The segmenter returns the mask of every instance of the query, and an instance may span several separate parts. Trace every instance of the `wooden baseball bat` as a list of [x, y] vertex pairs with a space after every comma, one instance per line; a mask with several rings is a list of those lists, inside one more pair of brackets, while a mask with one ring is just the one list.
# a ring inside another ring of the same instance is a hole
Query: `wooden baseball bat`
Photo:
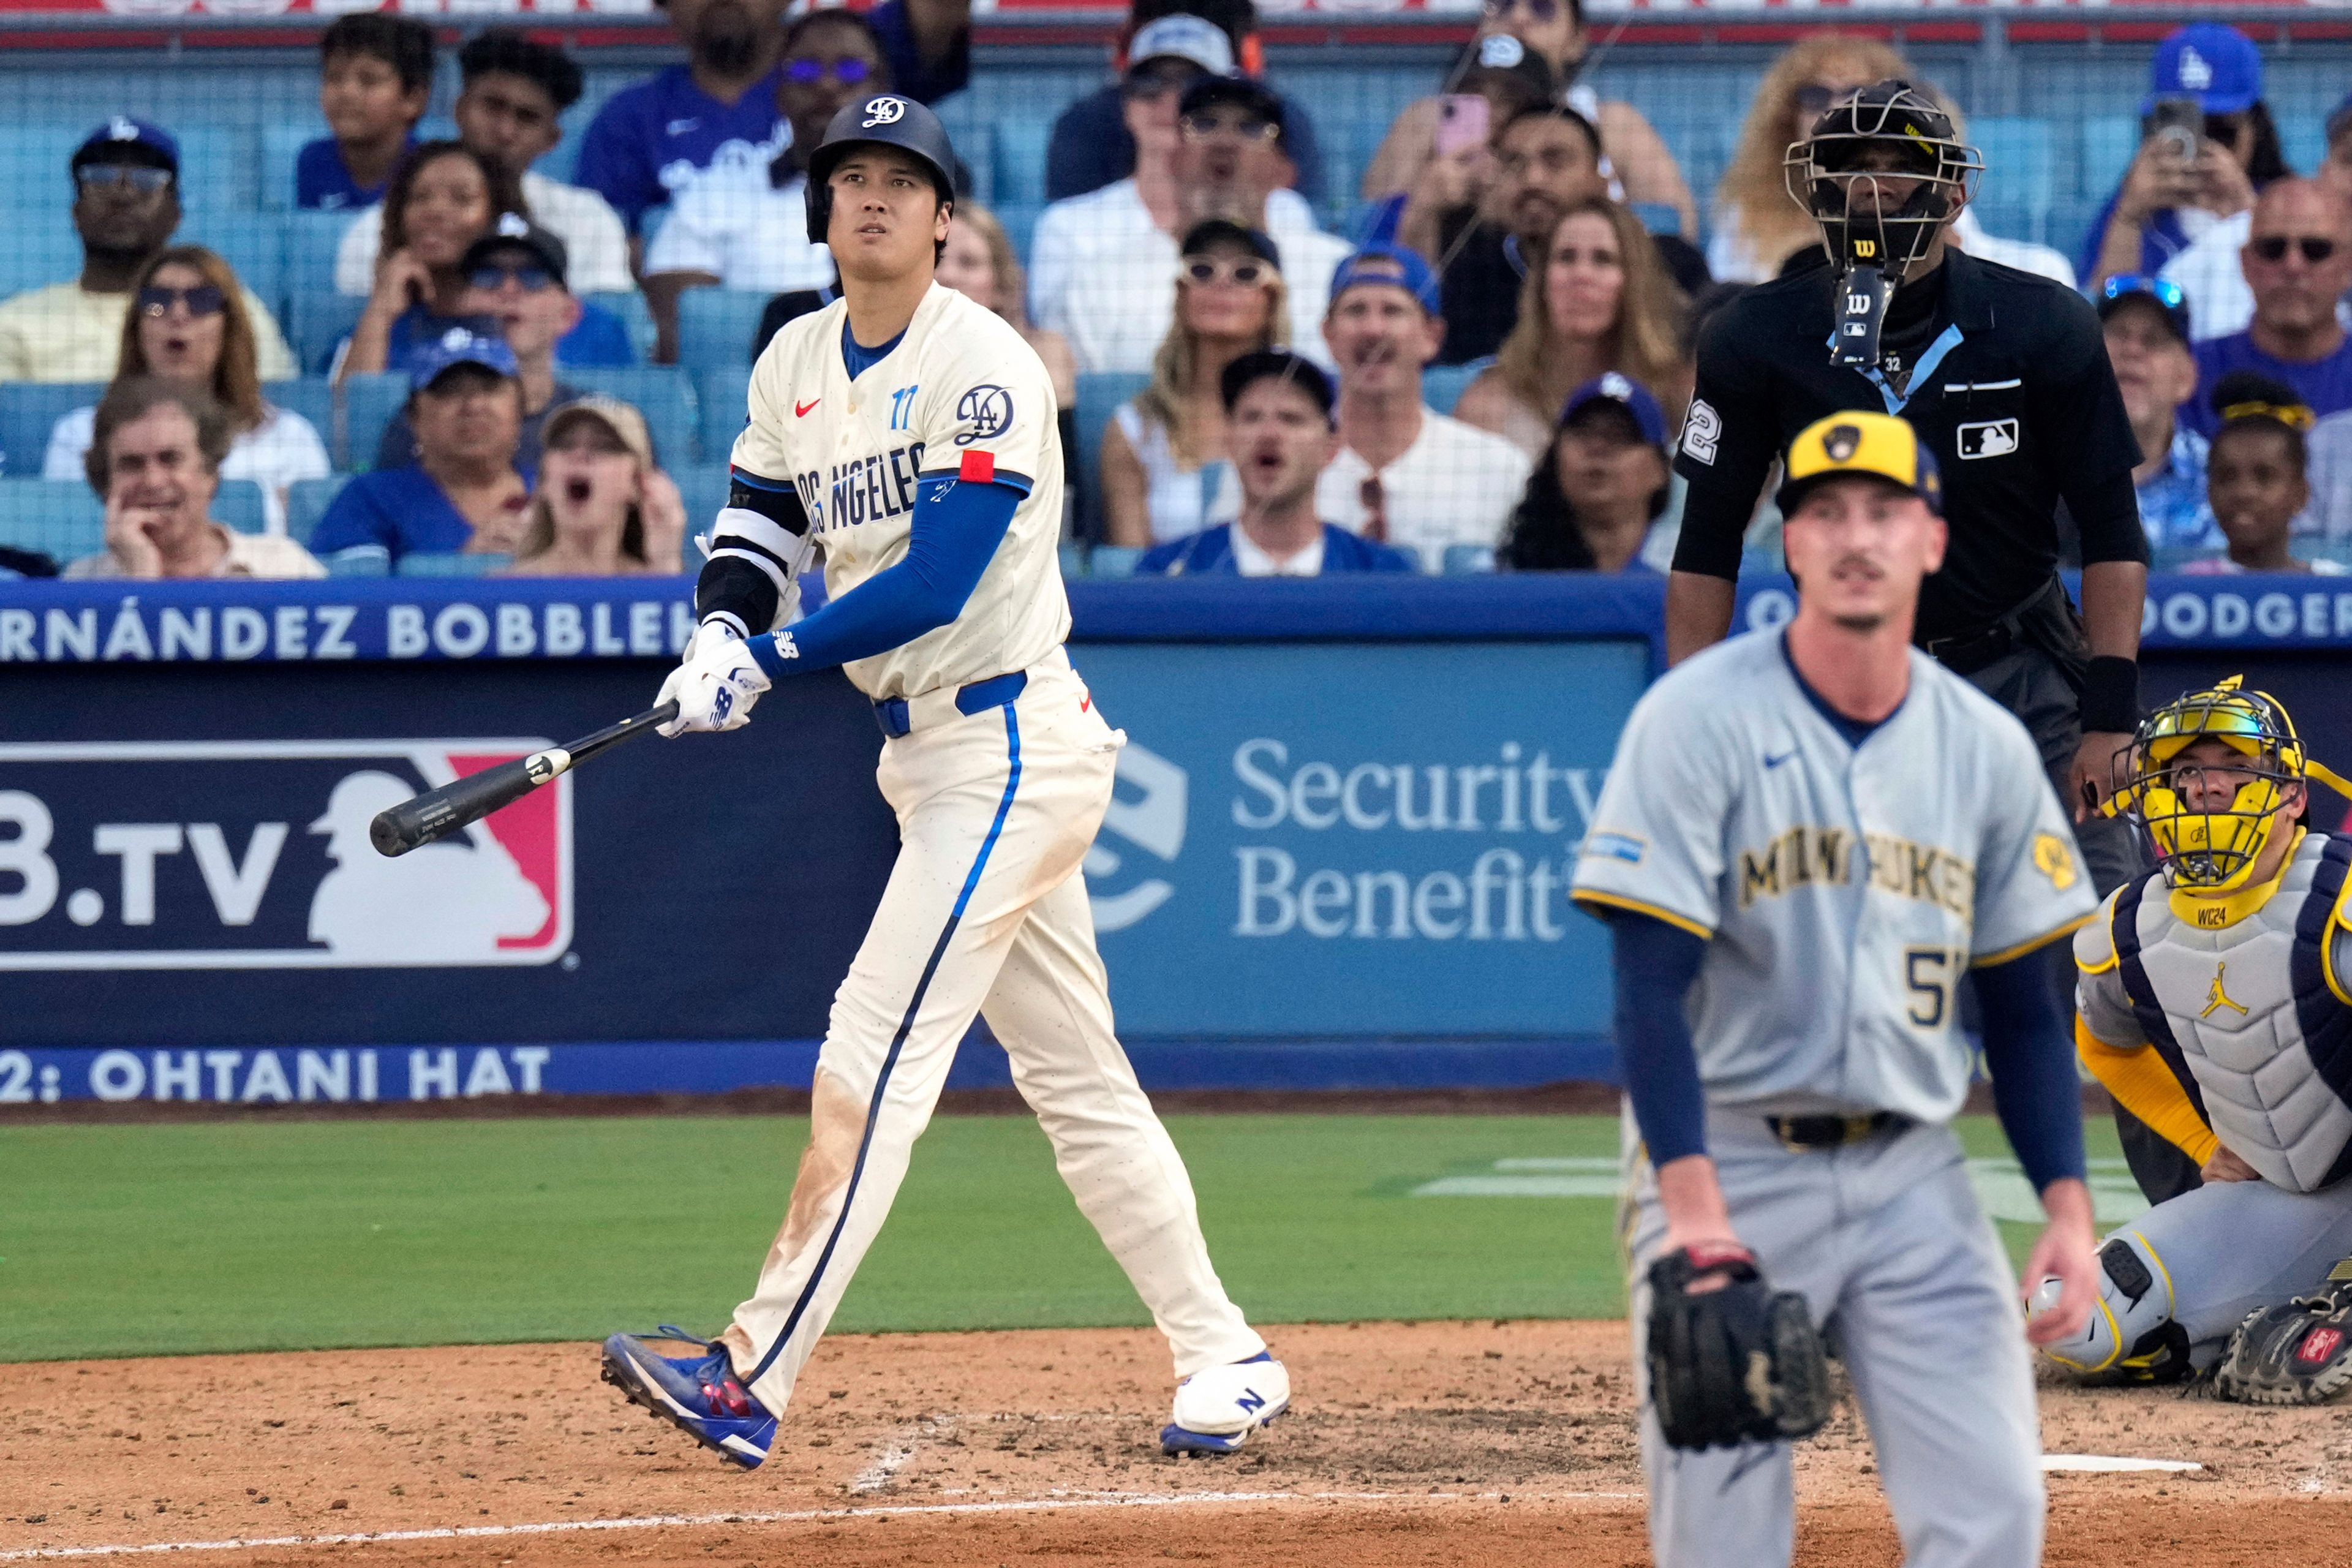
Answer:
[[561, 747], [552, 748], [499, 764], [430, 790], [377, 815], [371, 823], [370, 838], [378, 853], [391, 858], [460, 829], [545, 784], [598, 753], [676, 718], [678, 705], [673, 700]]

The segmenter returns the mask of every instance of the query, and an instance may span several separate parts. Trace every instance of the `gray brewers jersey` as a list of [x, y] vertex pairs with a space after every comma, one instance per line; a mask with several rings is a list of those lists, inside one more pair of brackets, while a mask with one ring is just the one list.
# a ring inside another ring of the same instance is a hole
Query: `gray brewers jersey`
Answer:
[[1691, 999], [1694, 1039], [1709, 1103], [1770, 1113], [1892, 1111], [1929, 1122], [1947, 1121], [1962, 1108], [1972, 1057], [1958, 1026], [1954, 988], [1970, 964], [2003, 962], [2075, 929], [2097, 904], [2033, 742], [2016, 719], [1922, 653], [1910, 654], [1910, 691], [1895, 714], [1853, 746], [1798, 680], [1778, 629], [1742, 635], [1696, 656], [1661, 679], [1634, 708], [1582, 845], [1572, 895], [1589, 908], [1622, 908], [1651, 915], [1710, 939]]

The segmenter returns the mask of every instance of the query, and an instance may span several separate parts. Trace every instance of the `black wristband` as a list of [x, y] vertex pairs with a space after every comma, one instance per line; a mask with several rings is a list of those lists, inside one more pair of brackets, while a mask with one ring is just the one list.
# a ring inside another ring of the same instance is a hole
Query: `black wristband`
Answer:
[[2139, 677], [2136, 660], [2114, 656], [2094, 656], [2089, 661], [2080, 699], [2080, 722], [2084, 731], [2128, 733], [2136, 730], [2140, 720]]

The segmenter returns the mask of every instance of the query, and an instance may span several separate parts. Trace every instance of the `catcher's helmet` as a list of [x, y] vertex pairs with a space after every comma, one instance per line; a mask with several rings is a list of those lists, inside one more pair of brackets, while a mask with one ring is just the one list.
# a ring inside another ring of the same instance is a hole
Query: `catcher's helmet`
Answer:
[[[1936, 233], [1968, 204], [1985, 168], [1981, 153], [1961, 141], [1950, 115], [1908, 81], [1891, 78], [1861, 89], [1826, 110], [1805, 138], [1790, 144], [1784, 156], [1784, 181], [1790, 196], [1821, 224], [1831, 256], [1841, 264], [1871, 264], [1894, 275], [1926, 253]], [[1880, 183], [1900, 179], [1917, 184], [1899, 200]]]
[[836, 167], [858, 144], [877, 143], [895, 147], [914, 155], [927, 166], [942, 206], [951, 205], [954, 199], [953, 171], [956, 160], [947, 132], [933, 111], [919, 101], [893, 93], [877, 94], [845, 106], [835, 113], [808, 163], [804, 193], [810, 241], [825, 243], [832, 199], [828, 180]]
[[[2327, 768], [2308, 759], [2284, 707], [2267, 693], [2242, 689], [2242, 677], [2231, 677], [2212, 689], [2189, 693], [2151, 715], [2137, 731], [2130, 752], [2130, 774], [2103, 809], [2110, 815], [2125, 814], [2142, 827], [2153, 845], [2168, 885], [2201, 897], [2228, 894], [2246, 885], [2275, 826], [2274, 816], [2290, 788], [2315, 779], [2349, 795], [2352, 787]], [[2202, 804], [2191, 804], [2187, 773], [2198, 765], [2179, 761], [2194, 743], [2218, 740], [2243, 759], [2209, 765]], [[2221, 786], [2230, 791], [2226, 803], [2217, 805], [2209, 797]]]

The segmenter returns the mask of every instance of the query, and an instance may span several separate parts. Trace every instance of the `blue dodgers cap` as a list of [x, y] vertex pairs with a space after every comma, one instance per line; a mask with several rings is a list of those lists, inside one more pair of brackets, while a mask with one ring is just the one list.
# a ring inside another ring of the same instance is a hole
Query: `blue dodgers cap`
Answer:
[[2263, 62], [2256, 44], [2234, 28], [2220, 23], [2194, 23], [2176, 30], [2161, 42], [2155, 57], [2151, 92], [2141, 107], [2142, 114], [2152, 112], [2158, 100], [2168, 97], [2194, 97], [2207, 114], [2229, 114], [2245, 111], [2263, 97]]
[[68, 167], [75, 172], [90, 163], [105, 160], [110, 155], [140, 150], [146, 155], [136, 161], [156, 163], [176, 174], [180, 167], [180, 150], [175, 137], [157, 125], [128, 116], [117, 115], [92, 132], [75, 150]]
[[1597, 403], [1610, 403], [1624, 409], [1646, 443], [1663, 449], [1667, 444], [1664, 412], [1654, 395], [1643, 384], [1619, 373], [1611, 372], [1586, 383], [1570, 392], [1558, 423], [1564, 427], [1587, 407]]
[[1335, 268], [1327, 297], [1334, 308], [1346, 289], [1358, 284], [1380, 284], [1403, 288], [1432, 315], [1437, 314], [1442, 307], [1439, 282], [1430, 267], [1416, 252], [1403, 246], [1368, 245], [1344, 258]]
[[450, 328], [420, 353], [412, 367], [410, 379], [412, 391], [425, 390], [446, 371], [462, 364], [476, 364], [506, 377], [515, 377], [520, 371], [512, 350], [499, 338], [478, 332], [462, 325]]

